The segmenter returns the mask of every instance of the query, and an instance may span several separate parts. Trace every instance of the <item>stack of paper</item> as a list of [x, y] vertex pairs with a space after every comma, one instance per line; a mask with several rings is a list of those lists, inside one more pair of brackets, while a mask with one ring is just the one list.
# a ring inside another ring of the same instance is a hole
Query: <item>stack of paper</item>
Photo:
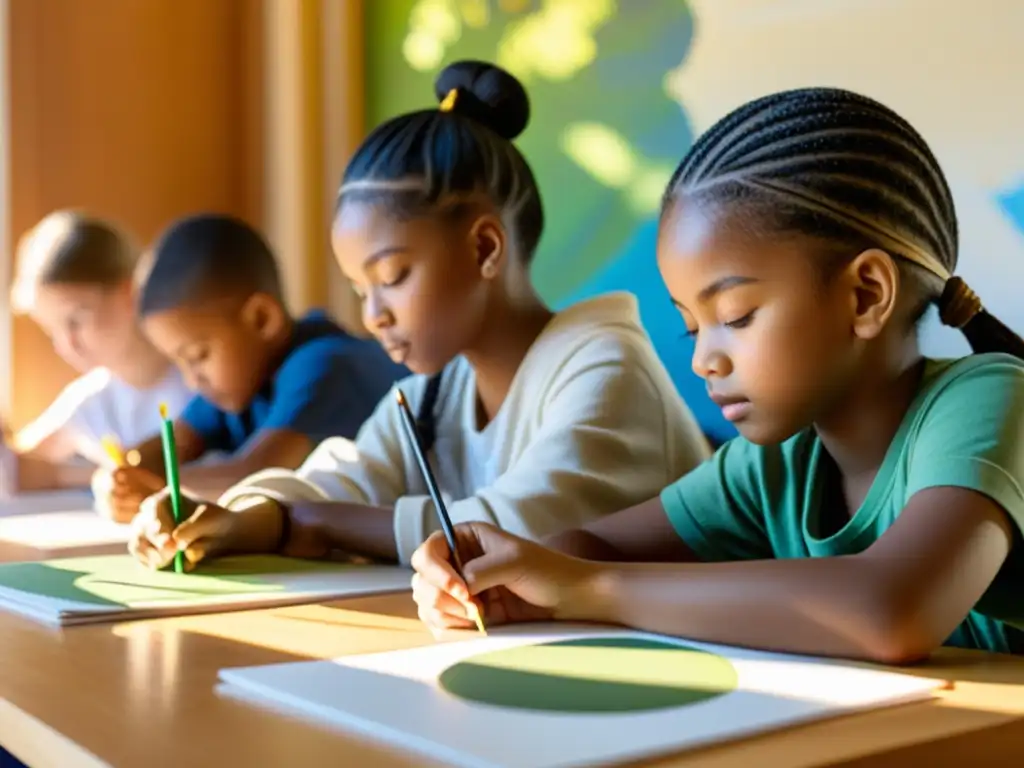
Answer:
[[308, 561], [272, 556], [245, 556], [216, 559], [203, 564], [192, 574], [148, 570], [127, 554], [0, 565], [0, 609], [12, 611], [49, 624], [68, 625], [311, 603], [353, 596], [407, 590], [410, 585], [410, 571], [397, 567]]

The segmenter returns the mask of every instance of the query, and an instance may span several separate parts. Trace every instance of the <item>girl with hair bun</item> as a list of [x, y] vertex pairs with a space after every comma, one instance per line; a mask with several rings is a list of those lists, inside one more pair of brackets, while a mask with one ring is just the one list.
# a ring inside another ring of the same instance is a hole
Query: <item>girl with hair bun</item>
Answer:
[[[339, 188], [332, 240], [338, 263], [362, 301], [364, 322], [390, 354], [417, 374], [400, 384], [414, 411], [452, 522], [487, 521], [528, 539], [538, 539], [641, 501], [706, 458], [708, 447], [641, 327], [635, 300], [626, 294], [600, 296], [555, 313], [543, 304], [530, 280], [529, 267], [545, 225], [541, 196], [528, 163], [513, 142], [529, 123], [529, 97], [511, 74], [484, 62], [462, 61], [446, 67], [434, 84], [438, 106], [394, 117], [371, 132], [350, 161]], [[171, 532], [166, 497], [156, 496], [143, 504], [133, 548], [139, 560], [160, 568], [183, 546], [190, 563], [220, 551], [274, 551], [315, 558], [333, 549], [404, 563], [437, 526], [437, 518], [392, 397], [386, 397], [353, 443], [339, 439], [325, 441], [296, 473], [274, 470], [252, 476]]]

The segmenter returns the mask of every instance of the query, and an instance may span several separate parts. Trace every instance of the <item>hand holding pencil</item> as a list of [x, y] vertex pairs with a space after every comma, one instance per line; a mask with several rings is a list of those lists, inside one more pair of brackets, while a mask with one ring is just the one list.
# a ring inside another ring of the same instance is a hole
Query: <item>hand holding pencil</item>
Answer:
[[565, 615], [579, 602], [574, 597], [592, 578], [597, 565], [563, 555], [483, 523], [471, 523], [453, 526], [419, 438], [411, 409], [401, 389], [396, 389], [396, 398], [406, 431], [438, 515], [441, 530], [429, 537], [414, 555], [412, 563], [417, 572], [412, 582], [421, 619], [433, 628], [475, 628], [485, 634], [484, 619], [497, 622], [542, 620]]
[[162, 489], [165, 484], [163, 478], [142, 468], [129, 465], [122, 465], [114, 468], [101, 467], [94, 473], [91, 484], [97, 508], [101, 515], [117, 523], [129, 523], [136, 516], [143, 500]]
[[183, 571], [190, 571], [201, 562], [230, 548], [240, 531], [245, 535], [253, 523], [261, 522], [252, 515], [236, 514], [215, 505], [194, 499], [183, 493], [178, 498], [177, 509], [182, 521], [176, 521], [170, 488], [166, 488], [144, 500], [138, 514], [133, 521], [128, 548], [133, 557], [146, 567], [157, 570], [173, 565], [178, 558], [183, 558]]
[[454, 534], [463, 562], [462, 575], [453, 567], [447, 538], [442, 531], [434, 533], [413, 554], [412, 565], [416, 572], [413, 579], [413, 593], [421, 620], [435, 629], [468, 629], [474, 626], [465, 606], [472, 602], [479, 605], [488, 624], [495, 624], [558, 619], [584, 619], [589, 612], [587, 594], [602, 565], [570, 557], [506, 532], [488, 523], [472, 522], [454, 526]]
[[[411, 409], [402, 390], [398, 387], [395, 391], [400, 413], [407, 435], [432, 499], [443, 533], [449, 546], [449, 554], [454, 568], [458, 574], [462, 574], [462, 561], [455, 537], [453, 527], [442, 496], [422, 445]], [[480, 633], [486, 634], [482, 616], [475, 603], [467, 599], [465, 609]]]

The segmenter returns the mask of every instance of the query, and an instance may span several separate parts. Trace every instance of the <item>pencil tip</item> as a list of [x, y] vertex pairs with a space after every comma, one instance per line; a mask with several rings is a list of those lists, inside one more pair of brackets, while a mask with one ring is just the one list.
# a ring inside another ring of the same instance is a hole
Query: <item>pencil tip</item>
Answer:
[[479, 607], [474, 603], [470, 603], [467, 607], [470, 617], [475, 623], [477, 628], [481, 634], [485, 635], [487, 634]]
[[405, 405], [406, 401], [404, 394], [400, 388], [396, 388], [395, 393], [396, 391], [396, 398], [399, 403]]
[[160, 403], [159, 410], [161, 418], [166, 419], [168, 418], [168, 407], [166, 403]]

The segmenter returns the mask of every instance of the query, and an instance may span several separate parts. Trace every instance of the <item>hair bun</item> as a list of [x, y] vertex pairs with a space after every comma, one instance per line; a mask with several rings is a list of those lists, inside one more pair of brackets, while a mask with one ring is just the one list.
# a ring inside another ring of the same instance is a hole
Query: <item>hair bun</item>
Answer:
[[513, 75], [494, 65], [477, 60], [465, 60], [452, 63], [442, 70], [435, 81], [435, 95], [440, 103], [452, 89], [457, 89], [458, 94], [452, 111], [481, 123], [508, 140], [514, 139], [522, 133], [529, 120], [530, 106], [527, 94], [523, 86]]

